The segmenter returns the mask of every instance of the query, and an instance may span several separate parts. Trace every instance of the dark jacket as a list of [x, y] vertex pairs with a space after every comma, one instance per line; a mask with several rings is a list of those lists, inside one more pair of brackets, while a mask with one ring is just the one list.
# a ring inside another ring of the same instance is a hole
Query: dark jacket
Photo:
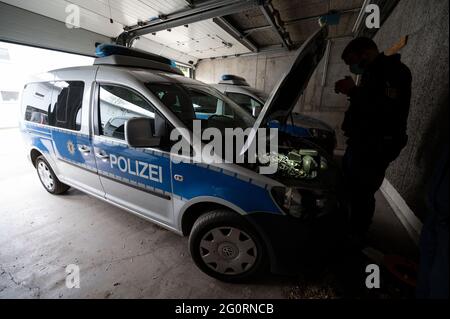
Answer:
[[443, 224], [448, 228], [449, 206], [449, 155], [448, 144], [444, 144], [443, 149], [443, 153], [440, 158], [436, 161], [435, 166], [435, 170], [432, 178], [431, 183], [428, 194], [428, 204], [431, 210], [431, 212], [436, 218], [436, 222]]
[[400, 151], [406, 144], [407, 137], [406, 133], [411, 94], [411, 85], [412, 79], [410, 69], [400, 61], [400, 55], [385, 56], [382, 52], [366, 70], [361, 78], [360, 84], [350, 92], [350, 106], [346, 113], [342, 128], [346, 137], [348, 137], [348, 144], [356, 147], [360, 146], [366, 148], [378, 147], [382, 149], [384, 144], [387, 143]]

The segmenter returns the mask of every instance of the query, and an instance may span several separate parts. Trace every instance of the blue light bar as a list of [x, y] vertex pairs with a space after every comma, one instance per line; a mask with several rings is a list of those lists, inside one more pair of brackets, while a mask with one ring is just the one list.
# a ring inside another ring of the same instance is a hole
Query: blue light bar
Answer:
[[142, 50], [134, 49], [123, 46], [111, 44], [101, 44], [96, 47], [96, 56], [100, 58], [109, 56], [113, 55], [117, 55], [133, 57], [146, 59], [166, 64], [171, 66], [176, 67], [175, 62], [171, 60], [164, 57], [143, 51]]
[[229, 74], [224, 74], [223, 76], [222, 74], [221, 80], [224, 81], [236, 80], [241, 81], [247, 81], [244, 78], [237, 76]]

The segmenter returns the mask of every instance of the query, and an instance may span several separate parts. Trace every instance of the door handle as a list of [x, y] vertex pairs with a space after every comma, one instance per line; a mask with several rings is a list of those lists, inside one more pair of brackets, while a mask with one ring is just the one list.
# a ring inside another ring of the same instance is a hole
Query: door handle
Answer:
[[91, 151], [89, 146], [85, 145], [78, 145], [78, 150], [83, 153], [86, 154], [90, 153], [90, 151]]
[[98, 152], [95, 153], [96, 157], [104, 161], [110, 160], [109, 159], [109, 155], [102, 151]]

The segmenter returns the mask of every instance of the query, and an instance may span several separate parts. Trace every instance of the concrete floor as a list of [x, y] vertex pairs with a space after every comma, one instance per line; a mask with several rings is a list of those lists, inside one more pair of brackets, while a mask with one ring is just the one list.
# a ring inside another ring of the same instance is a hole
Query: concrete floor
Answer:
[[[27, 160], [18, 129], [0, 129], [0, 298], [275, 298], [330, 297], [337, 296], [332, 287], [324, 283], [301, 278], [269, 276], [256, 282], [244, 284], [226, 284], [215, 280], [203, 274], [193, 263], [187, 250], [187, 240], [124, 211], [72, 189], [64, 196], [52, 196], [43, 189], [33, 168]], [[382, 197], [378, 196], [376, 217], [371, 235], [372, 239], [387, 252], [413, 256], [416, 249]], [[65, 266], [76, 263], [80, 268], [80, 289], [67, 289], [65, 283]]]

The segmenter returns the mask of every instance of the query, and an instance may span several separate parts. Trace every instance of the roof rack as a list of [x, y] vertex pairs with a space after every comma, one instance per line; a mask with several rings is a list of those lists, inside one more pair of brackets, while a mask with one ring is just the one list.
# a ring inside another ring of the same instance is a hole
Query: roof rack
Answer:
[[173, 61], [164, 57], [143, 51], [129, 48], [117, 45], [107, 44], [99, 44], [96, 49], [96, 55], [97, 57], [94, 62], [94, 65], [106, 65], [123, 66], [145, 68], [163, 71], [180, 75], [184, 75], [176, 66], [175, 61]]
[[227, 84], [243, 86], [251, 86], [246, 82], [245, 78], [229, 74], [224, 74], [226, 75], [222, 75], [221, 80], [219, 83], [220, 84]]

